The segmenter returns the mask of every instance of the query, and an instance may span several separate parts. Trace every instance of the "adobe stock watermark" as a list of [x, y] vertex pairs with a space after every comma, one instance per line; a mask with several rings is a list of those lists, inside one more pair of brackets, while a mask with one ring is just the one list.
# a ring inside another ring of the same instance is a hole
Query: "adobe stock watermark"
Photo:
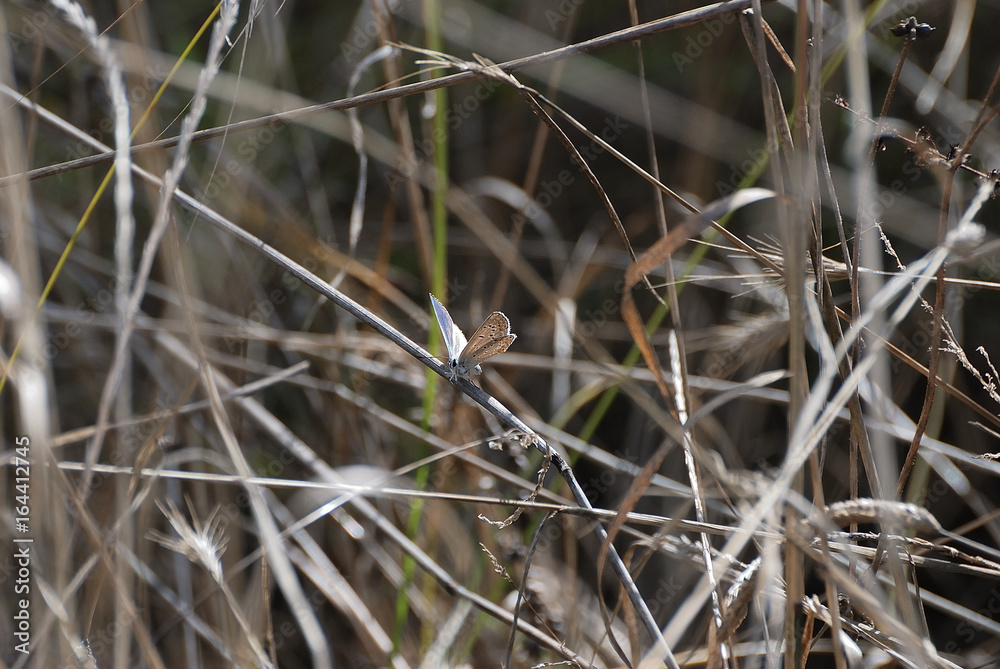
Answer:
[[[951, 348], [946, 341], [933, 342], [933, 317], [928, 317], [916, 319], [916, 329], [896, 345], [901, 352], [910, 357], [917, 360], [928, 354], [934, 345], [943, 346], [942, 352], [950, 352]], [[984, 289], [978, 285], [958, 285], [948, 295], [948, 310], [954, 309], [956, 313], [961, 313], [967, 308], [965, 302]], [[995, 254], [981, 259], [976, 272], [976, 280], [985, 283], [994, 282], [1000, 275], [1000, 262]], [[890, 369], [895, 373], [906, 364], [899, 356], [893, 356], [890, 360]]]
[[615, 298], [606, 298], [597, 309], [589, 309], [583, 313], [576, 331], [580, 336], [587, 339], [593, 338], [601, 327], [608, 323], [611, 318], [619, 313], [621, 297], [624, 289], [624, 280], [618, 280], [613, 287]]
[[40, 10], [33, 13], [29, 16], [23, 16], [19, 24], [9, 25], [7, 29], [7, 39], [12, 51], [18, 51], [23, 44], [30, 42], [41, 36], [43, 31], [55, 17], [58, 10], [52, 3], [38, 3]]
[[[961, 644], [953, 640], [945, 643], [941, 649], [946, 653], [957, 653], [964, 648], [970, 648], [979, 633], [988, 631], [973, 624], [962, 621], [956, 627], [954, 633], [964, 643]], [[996, 620], [1000, 611], [1000, 587], [994, 587], [989, 593], [985, 606], [975, 612], [989, 620]]]
[[712, 349], [708, 351], [696, 373], [699, 376], [710, 379], [724, 378], [745, 365], [749, 360], [759, 358], [759, 352], [755, 351], [750, 347], [738, 346], [731, 346], [724, 349]]
[[[738, 164], [734, 163], [730, 164], [730, 175], [728, 181], [718, 180], [715, 187], [720, 198], [730, 195], [743, 185], [744, 180], [749, 176], [761, 172], [767, 163], [781, 148], [781, 142], [776, 138], [770, 138], [762, 148], [746, 150], [747, 159]], [[796, 108], [790, 123], [790, 130], [794, 131], [800, 129], [805, 122], [808, 110], [804, 108]]]
[[[241, 350], [244, 341], [254, 338], [260, 332], [260, 328], [267, 328], [280, 307], [288, 301], [291, 293], [295, 292], [304, 282], [294, 273], [286, 270], [281, 275], [280, 281], [281, 287], [272, 288], [264, 298], [256, 300], [250, 305], [245, 317], [241, 318], [236, 327], [221, 339], [230, 354]], [[318, 277], [322, 267], [327, 265], [318, 257], [321, 253], [312, 254], [296, 261], [298, 265], [308, 272]], [[329, 246], [335, 246], [336, 242], [331, 234], [316, 239], [319, 250]]]
[[279, 120], [273, 124], [261, 127], [251, 134], [245, 137], [237, 144], [235, 152], [236, 156], [228, 159], [221, 165], [222, 169], [211, 176], [210, 180], [203, 193], [205, 201], [215, 199], [233, 183], [235, 177], [240, 176], [247, 167], [255, 162], [260, 153], [288, 126], [285, 122]]
[[722, 34], [727, 26], [734, 23], [737, 18], [736, 13], [729, 13], [717, 19], [712, 19], [704, 22], [703, 27], [697, 34], [687, 38], [683, 52], [679, 51], [673, 52], [672, 59], [679, 73], [683, 72], [684, 68], [694, 63]]
[[554, 31], [558, 27], [569, 19], [586, 0], [562, 0], [555, 9], [546, 9], [544, 16], [549, 26], [550, 30]]
[[488, 78], [480, 81], [475, 90], [460, 101], [452, 104], [446, 113], [446, 121], [447, 129], [436, 127], [433, 134], [414, 143], [414, 152], [412, 158], [403, 158], [397, 167], [386, 172], [384, 177], [389, 188], [393, 190], [402, 182], [412, 177], [434, 152], [445, 139], [447, 131], [455, 131], [474, 113], [479, 110], [482, 105], [503, 83], [495, 79]]
[[31, 359], [24, 357], [25, 362], [37, 370], [41, 370], [64, 350], [69, 347], [73, 340], [80, 336], [86, 326], [92, 323], [101, 314], [109, 310], [113, 310], [116, 291], [120, 291], [121, 285], [117, 277], [112, 277], [106, 286], [78, 304], [74, 313], [65, 323], [61, 329], [50, 328], [46, 335], [46, 339], [37, 355]]
[[651, 597], [647, 597], [646, 601], [650, 611], [653, 616], [657, 616], [663, 608], [666, 613], [668, 603], [674, 602], [684, 589], [684, 584], [673, 575], [668, 578], [659, 580], [656, 588]]
[[354, 29], [346, 40], [341, 43], [341, 54], [347, 64], [353, 64], [370, 51], [372, 45], [378, 37], [387, 27], [391, 16], [398, 13], [403, 4], [404, 0], [388, 0], [388, 14], [383, 15], [381, 12], [370, 17], [363, 23], [356, 24]]
[[289, 297], [283, 289], [275, 288], [269, 292], [266, 298], [256, 301], [252, 304], [247, 316], [243, 318], [233, 332], [223, 337], [223, 341], [230, 354], [240, 351], [244, 342], [253, 338], [260, 328], [270, 327], [270, 321], [277, 311], [277, 307], [285, 303]]
[[[139, 83], [129, 88], [126, 94], [126, 99], [131, 105], [140, 106], [151, 100], [168, 74], [167, 70], [160, 71], [148, 66], [143, 73]], [[87, 132], [96, 141], [109, 146], [114, 146], [114, 118], [106, 115], [98, 123], [96, 127]], [[65, 154], [65, 160], [70, 161], [89, 156], [94, 154], [94, 147], [89, 143], [81, 141], [68, 144]], [[57, 180], [62, 181], [64, 173], [58, 173]]]
[[[536, 220], [542, 215], [542, 209], [548, 209], [576, 180], [578, 176], [583, 171], [581, 166], [576, 165], [576, 174], [569, 169], [565, 169], [559, 172], [555, 179], [549, 180], [544, 180], [539, 183], [537, 194], [524, 208], [523, 215], [529, 219]], [[618, 116], [611, 118], [606, 118], [602, 129], [596, 134], [609, 145], [614, 143], [631, 126]], [[594, 139], [587, 144], [578, 148], [583, 160], [589, 164], [607, 149]]]
[[[607, 495], [613, 490], [618, 490], [631, 482], [631, 476], [628, 472], [610, 468], [602, 468], [599, 472], [592, 474], [589, 478], [577, 480], [588, 501], [593, 505], [597, 505], [603, 497]], [[553, 546], [557, 546], [562, 542], [564, 532], [563, 525], [557, 522], [548, 522], [539, 528], [540, 535], [537, 540], [536, 550], [541, 553], [551, 550]], [[623, 451], [616, 449], [610, 454], [627, 463], [639, 471], [642, 466], [643, 454], [634, 451], [630, 450]], [[551, 520], [557, 520], [558, 516]]]

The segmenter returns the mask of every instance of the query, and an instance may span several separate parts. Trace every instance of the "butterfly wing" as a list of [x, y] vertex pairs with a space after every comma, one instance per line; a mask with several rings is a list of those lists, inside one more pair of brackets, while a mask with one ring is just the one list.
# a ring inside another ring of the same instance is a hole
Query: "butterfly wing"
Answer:
[[444, 307], [436, 297], [430, 294], [432, 304], [439, 327], [443, 336], [448, 353], [449, 362], [453, 368], [456, 361], [467, 345], [467, 340], [462, 332], [455, 324], [447, 309]]
[[457, 365], [454, 365], [456, 373], [460, 375], [468, 375], [472, 370], [476, 373], [481, 373], [480, 363], [507, 350], [517, 336], [511, 333], [509, 319], [501, 312], [493, 312], [474, 333], [458, 357]]

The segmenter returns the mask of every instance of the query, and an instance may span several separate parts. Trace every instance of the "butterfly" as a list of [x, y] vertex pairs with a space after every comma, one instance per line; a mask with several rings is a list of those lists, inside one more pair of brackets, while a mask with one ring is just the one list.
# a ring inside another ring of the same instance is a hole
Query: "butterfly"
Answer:
[[497, 311], [490, 314], [468, 340], [460, 329], [455, 324], [447, 309], [431, 294], [431, 301], [448, 353], [449, 379], [453, 381], [458, 377], [469, 378], [470, 373], [482, 373], [480, 363], [507, 350], [514, 341], [517, 335], [510, 333], [510, 320], [501, 312]]

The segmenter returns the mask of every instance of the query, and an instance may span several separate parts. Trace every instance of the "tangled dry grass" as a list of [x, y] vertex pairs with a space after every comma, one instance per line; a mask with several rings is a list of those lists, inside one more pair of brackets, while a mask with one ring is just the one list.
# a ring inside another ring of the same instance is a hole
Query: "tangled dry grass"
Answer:
[[[643, 3], [359, 0], [335, 3], [141, 3], [100, 6], [6, 0], [0, 7], [6, 41], [0, 61], [0, 203], [3, 441], [0, 661], [5, 667], [420, 666], [990, 667], [1000, 665], [999, 375], [989, 357], [999, 349], [1000, 248], [993, 228], [1000, 171], [994, 2], [943, 1]], [[517, 341], [470, 380], [450, 370], [427, 293], [439, 296], [466, 335], [496, 309], [506, 313]]]

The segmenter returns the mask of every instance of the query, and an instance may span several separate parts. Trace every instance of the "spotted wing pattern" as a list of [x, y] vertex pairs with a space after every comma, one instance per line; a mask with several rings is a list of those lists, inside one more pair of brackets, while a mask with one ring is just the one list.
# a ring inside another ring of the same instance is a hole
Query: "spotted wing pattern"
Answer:
[[507, 350], [517, 336], [511, 333], [509, 319], [501, 312], [493, 312], [474, 333], [456, 360], [451, 363], [456, 375], [467, 376], [470, 372], [481, 373], [480, 363]]

